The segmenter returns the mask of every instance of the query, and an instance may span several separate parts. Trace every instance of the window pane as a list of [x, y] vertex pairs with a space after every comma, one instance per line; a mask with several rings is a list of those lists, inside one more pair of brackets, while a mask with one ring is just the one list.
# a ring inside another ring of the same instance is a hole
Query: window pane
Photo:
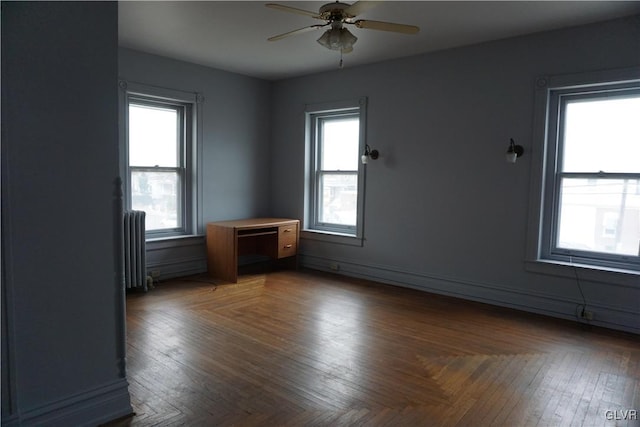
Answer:
[[179, 228], [180, 220], [178, 213], [180, 194], [180, 178], [178, 172], [154, 172], [132, 171], [131, 176], [132, 200], [132, 209], [137, 210], [141, 210], [146, 212], [146, 231], [153, 230]]
[[129, 104], [129, 165], [134, 166], [153, 166], [174, 167], [178, 166], [179, 138], [179, 115], [177, 109], [141, 105]]
[[322, 120], [321, 162], [321, 169], [326, 170], [350, 170], [354, 171], [358, 169], [359, 154], [358, 150], [359, 144], [359, 121], [356, 117], [346, 119], [326, 119]]
[[560, 199], [558, 239], [557, 246], [563, 248], [626, 255], [640, 255], [640, 180], [626, 179], [586, 179], [564, 178], [562, 182]]
[[640, 96], [626, 98], [613, 98], [582, 101], [578, 100], [567, 103], [564, 125], [564, 158], [563, 172], [640, 172]]
[[319, 207], [318, 218], [319, 222], [324, 223], [338, 224], [348, 226], [355, 226], [357, 215], [357, 174], [324, 174], [320, 176], [319, 191]]

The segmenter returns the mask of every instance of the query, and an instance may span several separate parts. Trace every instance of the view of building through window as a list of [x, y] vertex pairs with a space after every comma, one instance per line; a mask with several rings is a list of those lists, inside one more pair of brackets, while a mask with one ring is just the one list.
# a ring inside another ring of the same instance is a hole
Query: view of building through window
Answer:
[[556, 245], [560, 248], [626, 255], [640, 255], [640, 178], [636, 175], [640, 173], [640, 96], [629, 97], [591, 98], [568, 101], [565, 107], [560, 189], [558, 205], [558, 228]]
[[148, 105], [129, 103], [129, 157], [131, 193], [131, 209], [146, 211], [146, 230], [176, 229], [180, 226], [180, 133], [180, 111], [170, 106]]
[[357, 219], [357, 202], [359, 149], [359, 118], [334, 118], [323, 120], [321, 132], [322, 138], [320, 152], [319, 183], [318, 221], [322, 223], [335, 224], [355, 227]]

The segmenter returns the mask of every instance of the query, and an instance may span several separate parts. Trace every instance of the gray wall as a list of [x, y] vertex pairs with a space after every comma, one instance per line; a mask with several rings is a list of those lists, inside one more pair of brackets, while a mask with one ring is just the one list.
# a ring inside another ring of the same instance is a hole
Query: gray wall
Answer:
[[30, 3], [2, 2], [2, 273], [3, 309], [2, 424], [75, 425], [94, 424], [131, 413], [124, 369], [124, 295], [118, 276], [119, 227], [121, 216], [116, 190], [118, 171], [117, 110], [117, 3], [34, 2]]
[[[383, 155], [368, 166], [365, 241], [363, 248], [303, 241], [304, 264], [325, 270], [331, 261], [339, 263], [343, 273], [570, 318], [579, 299], [575, 281], [560, 276], [532, 274], [524, 266], [531, 168], [528, 154], [515, 165], [507, 165], [502, 158], [510, 136], [534, 155], [540, 143], [532, 140], [533, 86], [536, 76], [640, 65], [638, 18], [490, 43], [353, 69], [272, 83], [126, 50], [117, 51], [117, 7], [115, 3], [2, 3], [2, 424], [75, 425], [95, 424], [131, 412], [123, 366], [123, 294], [118, 277], [120, 206], [116, 184], [118, 173], [117, 78], [204, 94], [203, 221], [266, 215], [303, 217], [304, 104], [369, 96], [368, 143]], [[599, 324], [638, 331], [639, 283], [615, 285], [605, 276], [582, 284], [589, 303], [594, 305]], [[203, 239], [178, 247], [159, 248], [155, 253], [157, 265], [171, 265], [173, 275], [181, 269], [203, 269]]]
[[[203, 104], [202, 195], [203, 222], [264, 216], [269, 216], [269, 128], [270, 84], [265, 81], [158, 56], [121, 48], [119, 52], [119, 76], [124, 80], [189, 92], [198, 92], [206, 98]], [[148, 243], [148, 270], [157, 271], [164, 278], [206, 271], [204, 238]]]
[[[303, 265], [327, 270], [330, 263], [338, 263], [341, 273], [573, 319], [580, 297], [573, 271], [563, 271], [560, 276], [535, 274], [525, 269], [527, 222], [530, 206], [531, 160], [541, 149], [540, 141], [532, 141], [535, 81], [540, 75], [572, 73], [640, 65], [640, 17], [504, 40], [372, 65], [281, 81], [274, 85], [272, 112], [271, 198], [273, 215], [303, 218], [304, 104], [368, 96], [367, 144], [380, 151], [381, 157], [367, 166], [365, 208], [364, 247], [344, 246], [308, 240], [302, 240]], [[617, 278], [602, 274], [597, 281], [583, 280], [582, 286], [591, 310], [597, 314], [595, 324], [640, 332], [640, 287], [636, 276]], [[510, 137], [526, 148], [525, 156], [514, 165], [503, 160]]]

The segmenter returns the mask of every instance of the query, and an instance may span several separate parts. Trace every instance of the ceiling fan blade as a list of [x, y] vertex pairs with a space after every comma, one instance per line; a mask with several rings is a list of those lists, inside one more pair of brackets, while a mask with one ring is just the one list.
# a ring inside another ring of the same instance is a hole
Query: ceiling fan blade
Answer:
[[407, 34], [415, 34], [419, 32], [419, 27], [411, 25], [399, 24], [387, 22], [380, 21], [364, 20], [358, 20], [353, 23], [359, 28], [370, 29], [385, 31], [395, 32]]
[[317, 14], [319, 13], [296, 8], [278, 4], [274, 3], [268, 3], [264, 6], [274, 9], [292, 13], [300, 14], [312, 17], [318, 19], [323, 19]]
[[344, 13], [350, 17], [354, 17], [370, 9], [375, 7], [381, 1], [369, 1], [361, 0], [363, 1], [358, 1], [354, 3], [350, 6], [344, 9]]
[[291, 31], [278, 35], [271, 37], [266, 40], [270, 41], [276, 41], [294, 35], [301, 34], [307, 32], [325, 27], [331, 24], [317, 24], [319, 25], [314, 25], [307, 27], [302, 28]]

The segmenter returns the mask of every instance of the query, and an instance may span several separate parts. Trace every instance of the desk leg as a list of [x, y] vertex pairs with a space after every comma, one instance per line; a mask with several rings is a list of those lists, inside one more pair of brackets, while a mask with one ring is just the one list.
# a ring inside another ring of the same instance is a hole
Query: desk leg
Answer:
[[220, 227], [210, 224], [207, 228], [207, 256], [208, 272], [211, 277], [234, 283], [237, 283], [237, 239], [235, 229], [227, 227]]

